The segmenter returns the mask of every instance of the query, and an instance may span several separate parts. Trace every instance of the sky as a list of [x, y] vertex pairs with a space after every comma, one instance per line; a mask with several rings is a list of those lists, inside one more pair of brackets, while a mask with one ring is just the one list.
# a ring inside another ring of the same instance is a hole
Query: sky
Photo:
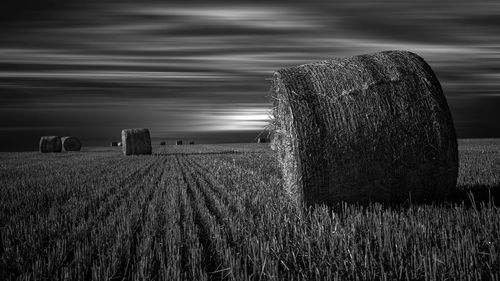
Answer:
[[496, 0], [464, 1], [430, 0], [276, 1], [140, 1], [6, 0], [0, 12], [0, 151], [36, 150], [41, 135], [74, 135], [80, 137], [86, 146], [106, 145], [111, 141], [119, 140], [123, 128], [149, 127], [154, 141], [188, 138], [200, 142], [253, 142], [266, 126], [271, 105], [269, 96], [270, 80], [274, 71], [281, 68], [336, 57], [344, 57], [386, 50], [407, 50], [419, 54], [430, 64], [440, 81], [452, 113], [459, 138], [500, 137], [500, 2]]

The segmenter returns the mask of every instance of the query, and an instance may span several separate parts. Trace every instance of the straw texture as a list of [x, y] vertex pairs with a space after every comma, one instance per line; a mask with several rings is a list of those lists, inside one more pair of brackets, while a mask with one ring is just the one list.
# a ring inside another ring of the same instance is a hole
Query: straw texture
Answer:
[[265, 138], [258, 138], [257, 141], [257, 143], [267, 143], [267, 139]]
[[82, 147], [82, 143], [81, 142], [77, 137], [71, 136], [61, 137], [62, 145], [63, 149], [66, 151], [80, 151]]
[[456, 185], [458, 166], [457, 142], [452, 117], [439, 82], [429, 65], [418, 55], [403, 51], [388, 51], [372, 54], [324, 61], [283, 69], [275, 72], [271, 89], [273, 101], [273, 146], [277, 152], [284, 176], [286, 188], [290, 195], [307, 205], [326, 203], [330, 204], [341, 201], [365, 203], [373, 201], [388, 202], [402, 202], [410, 198], [414, 201], [429, 201], [445, 197]]
[[39, 151], [43, 153], [57, 152], [61, 152], [62, 151], [62, 147], [61, 138], [58, 136], [42, 136], [39, 143]]
[[123, 154], [126, 155], [152, 154], [152, 150], [150, 134], [149, 129], [143, 128], [138, 128], [134, 129], [126, 129], [122, 130], [122, 142], [121, 140]]

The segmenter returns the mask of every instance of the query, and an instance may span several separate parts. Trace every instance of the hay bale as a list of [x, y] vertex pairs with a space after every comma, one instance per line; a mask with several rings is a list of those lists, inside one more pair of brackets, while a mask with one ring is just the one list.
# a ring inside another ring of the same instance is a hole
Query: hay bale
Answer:
[[39, 143], [39, 151], [43, 153], [56, 152], [61, 152], [62, 150], [62, 145], [61, 138], [58, 136], [42, 136]]
[[279, 70], [274, 75], [271, 89], [274, 102], [272, 125], [274, 129], [273, 141], [283, 173], [287, 191], [298, 200], [308, 205], [319, 203], [331, 204], [339, 201], [354, 202], [401, 202], [410, 198], [414, 201], [426, 201], [445, 198], [456, 185], [458, 166], [457, 142], [452, 117], [439, 82], [429, 65], [420, 57], [413, 53], [401, 51], [388, 51], [374, 54], [318, 62]]
[[181, 140], [176, 140], [176, 145], [182, 145], [183, 143], [183, 141]]
[[190, 145], [194, 145], [196, 143], [194, 141], [190, 141], [189, 143]]
[[81, 141], [77, 138], [73, 136], [67, 136], [61, 138], [62, 146], [65, 151], [80, 151], [82, 146], [82, 145]]
[[117, 147], [119, 142], [111, 142], [110, 145], [112, 147]]
[[152, 150], [150, 134], [149, 130], [145, 128], [138, 128], [136, 129], [126, 129], [122, 130], [122, 146], [123, 154], [126, 155], [152, 154]]
[[166, 143], [165, 141], [161, 141], [160, 144], [161, 145], [163, 146], [167, 144]]
[[267, 139], [265, 138], [257, 138], [257, 143], [267, 143]]

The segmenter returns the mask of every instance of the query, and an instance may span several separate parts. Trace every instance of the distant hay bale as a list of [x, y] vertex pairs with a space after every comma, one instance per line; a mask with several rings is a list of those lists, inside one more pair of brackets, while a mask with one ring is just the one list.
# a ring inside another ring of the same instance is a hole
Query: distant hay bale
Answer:
[[62, 145], [61, 138], [58, 136], [42, 136], [39, 143], [39, 151], [43, 153], [56, 152], [61, 152], [62, 150]]
[[420, 57], [413, 53], [401, 51], [389, 51], [373, 54], [318, 62], [279, 70], [274, 75], [271, 89], [274, 102], [272, 125], [274, 129], [273, 141], [284, 176], [286, 189], [295, 199], [308, 205], [319, 203], [331, 204], [340, 201], [365, 203], [375, 201], [382, 202], [429, 201], [446, 197], [456, 186], [458, 167], [457, 143], [452, 117], [439, 82], [429, 65]]
[[160, 145], [164, 146], [162, 145], [166, 145], [166, 142], [165, 141], [161, 141], [160, 144]]
[[117, 147], [119, 142], [114, 141], [116, 142], [111, 142], [110, 145], [112, 147]]
[[61, 138], [62, 146], [65, 151], [80, 151], [82, 146], [82, 145], [81, 141], [77, 138], [73, 136], [67, 136]]
[[152, 154], [152, 150], [150, 134], [149, 130], [145, 128], [139, 128], [135, 129], [126, 129], [122, 130], [122, 148], [124, 155], [133, 155], [148, 154]]
[[267, 143], [267, 139], [265, 138], [257, 138], [257, 143]]
[[176, 140], [176, 145], [182, 145], [183, 143], [183, 141], [181, 140]]
[[190, 145], [194, 145], [196, 143], [194, 141], [190, 141], [189, 143]]

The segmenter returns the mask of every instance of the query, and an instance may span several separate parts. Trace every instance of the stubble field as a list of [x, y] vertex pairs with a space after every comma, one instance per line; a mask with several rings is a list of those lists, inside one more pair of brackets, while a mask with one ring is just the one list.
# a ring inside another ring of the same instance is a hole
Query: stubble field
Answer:
[[304, 210], [297, 208], [282, 190], [281, 171], [268, 144], [158, 146], [153, 148], [153, 155], [123, 157], [119, 148], [86, 148], [81, 152], [51, 154], [27, 153], [0, 153], [0, 280], [344, 280], [467, 280], [500, 278], [500, 209], [494, 205], [500, 198], [500, 140], [459, 140], [460, 167], [457, 191], [452, 197], [432, 205], [407, 204], [395, 206], [370, 205], [358, 206], [340, 203], [332, 208], [320, 207]]

